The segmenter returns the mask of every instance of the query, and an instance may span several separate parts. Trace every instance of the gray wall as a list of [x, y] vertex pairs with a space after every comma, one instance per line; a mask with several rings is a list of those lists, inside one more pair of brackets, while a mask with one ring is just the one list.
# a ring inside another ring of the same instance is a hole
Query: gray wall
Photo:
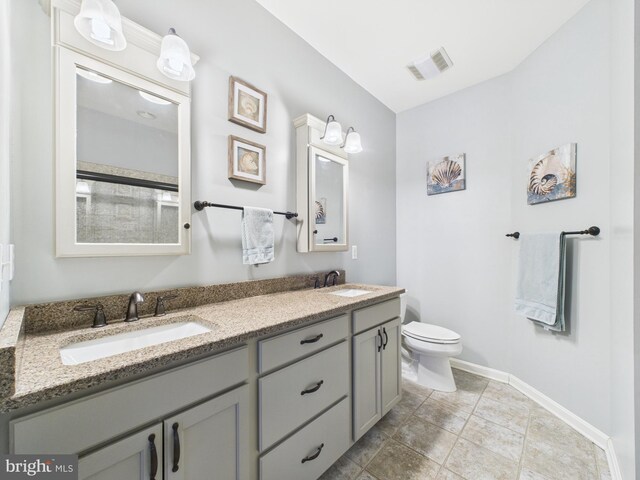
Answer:
[[[614, 85], [606, 72], [611, 60], [610, 6], [608, 0], [593, 0], [511, 73], [398, 115], [397, 130], [397, 160], [398, 284], [409, 289], [409, 310], [422, 321], [443, 325], [461, 333], [464, 346], [463, 359], [512, 373], [608, 434], [613, 434], [612, 407], [617, 402], [631, 416], [628, 378], [621, 381], [620, 398], [610, 397], [614, 350], [619, 348], [613, 337], [615, 323], [630, 336], [628, 311], [617, 319], [610, 297], [610, 279], [618, 273], [613, 264], [613, 240], [618, 234], [610, 221], [618, 184], [609, 175], [622, 163], [622, 172], [633, 166], [632, 156], [615, 157], [610, 150], [611, 101]], [[598, 238], [576, 238], [569, 241], [569, 334], [556, 336], [542, 331], [529, 321], [513, 313], [514, 283], [517, 265], [518, 243], [503, 234], [517, 230], [528, 232], [579, 229], [598, 224], [604, 233]], [[578, 143], [577, 198], [528, 207], [526, 198], [527, 160], [570, 141]], [[431, 197], [426, 196], [426, 160], [456, 153], [467, 153], [467, 190]], [[619, 207], [627, 220], [629, 204]], [[628, 462], [628, 444], [620, 448]], [[624, 341], [625, 356], [634, 353]], [[629, 252], [621, 253], [629, 264]], [[624, 286], [623, 301], [629, 300]]]
[[[10, 114], [11, 110], [10, 97], [10, 88], [12, 81], [9, 62], [11, 53], [9, 46], [10, 24], [9, 20], [10, 8], [8, 2], [0, 2], [0, 9], [0, 131], [0, 244], [5, 245], [10, 244], [10, 210], [9, 197], [10, 151]], [[9, 289], [8, 272], [4, 276], [0, 266], [0, 326], [2, 326], [9, 309]], [[0, 263], [4, 260], [0, 257]]]
[[[247, 280], [338, 267], [347, 269], [349, 280], [383, 284], [395, 283], [395, 115], [252, 0], [235, 0], [164, 2], [149, 0], [121, 0], [117, 3], [123, 15], [161, 34], [172, 25], [201, 58], [193, 86], [192, 135], [192, 198], [233, 204], [261, 206], [278, 210], [295, 209], [295, 140], [292, 119], [307, 112], [322, 117], [332, 112], [345, 128], [353, 124], [362, 135], [365, 150], [350, 160], [350, 241], [359, 246], [359, 260], [352, 261], [349, 253], [296, 254], [295, 248], [296, 226], [282, 217], [275, 218], [276, 260], [272, 264], [256, 267], [241, 265], [240, 212], [215, 209], [193, 214], [192, 255], [180, 257], [62, 259], [54, 258], [54, 236], [51, 72], [49, 18], [41, 10], [36, 0], [12, 0], [16, 29], [12, 47], [17, 57], [29, 60], [13, 63], [21, 80], [14, 93], [19, 104], [22, 152], [12, 177], [14, 241], [20, 247], [11, 301], [14, 305], [49, 300], [153, 288]], [[240, 76], [268, 93], [268, 134], [261, 135], [227, 121], [228, 75]], [[267, 146], [267, 185], [261, 188], [227, 180], [227, 137], [230, 133]]]

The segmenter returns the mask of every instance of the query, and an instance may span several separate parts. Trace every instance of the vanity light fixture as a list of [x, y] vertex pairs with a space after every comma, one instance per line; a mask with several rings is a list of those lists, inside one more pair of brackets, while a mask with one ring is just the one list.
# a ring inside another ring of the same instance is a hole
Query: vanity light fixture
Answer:
[[353, 127], [349, 127], [347, 131], [344, 143], [340, 146], [349, 154], [353, 154], [360, 153], [363, 149], [361, 143], [361, 138], [359, 133], [357, 133]]
[[172, 102], [140, 90], [139, 95], [144, 99], [152, 103], [160, 105], [170, 105]]
[[120, 51], [126, 48], [127, 43], [123, 33], [122, 22], [120, 13], [117, 7], [112, 0], [82, 0], [80, 12], [74, 19], [74, 25], [78, 32], [86, 39], [92, 43], [105, 49], [113, 51]]
[[326, 122], [325, 130], [323, 134], [320, 138], [325, 144], [330, 145], [340, 145], [342, 142], [342, 128], [340, 124], [335, 119], [334, 115], [329, 115]]
[[182, 38], [178, 36], [174, 28], [170, 28], [168, 34], [164, 36], [162, 40], [160, 56], [157, 62], [157, 66], [161, 73], [172, 79], [182, 81], [192, 81], [195, 77], [195, 72], [191, 60], [191, 53], [187, 44]]

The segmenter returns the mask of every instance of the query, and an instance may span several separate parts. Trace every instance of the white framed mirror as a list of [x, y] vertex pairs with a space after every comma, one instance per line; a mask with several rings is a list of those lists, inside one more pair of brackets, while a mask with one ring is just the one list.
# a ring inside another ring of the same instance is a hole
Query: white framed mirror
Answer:
[[178, 255], [190, 253], [190, 98], [164, 86], [71, 50], [57, 48], [56, 54], [56, 254], [60, 257], [148, 255]]
[[310, 146], [309, 159], [310, 164], [309, 215], [311, 232], [310, 239], [310, 251], [343, 251], [348, 249], [347, 228], [347, 198], [348, 176], [348, 162], [343, 158], [317, 147]]

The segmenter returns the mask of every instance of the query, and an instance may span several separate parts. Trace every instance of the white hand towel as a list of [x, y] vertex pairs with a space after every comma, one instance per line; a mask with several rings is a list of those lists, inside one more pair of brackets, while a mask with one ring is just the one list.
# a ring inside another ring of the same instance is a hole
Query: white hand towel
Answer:
[[243, 264], [254, 265], [268, 263], [274, 261], [274, 241], [273, 218], [273, 210], [251, 207], [243, 207], [243, 211], [241, 227], [242, 232]]
[[565, 331], [564, 305], [565, 301], [565, 236], [557, 232], [552, 234], [522, 234], [519, 240], [520, 248], [518, 277], [517, 279], [515, 309], [519, 313], [542, 326], [548, 330]]

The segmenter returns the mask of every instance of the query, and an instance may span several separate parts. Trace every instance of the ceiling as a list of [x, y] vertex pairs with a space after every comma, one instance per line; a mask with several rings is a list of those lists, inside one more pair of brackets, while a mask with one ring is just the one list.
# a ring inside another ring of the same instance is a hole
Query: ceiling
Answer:
[[[256, 0], [265, 8], [364, 88], [395, 112], [403, 111], [505, 73], [514, 68], [584, 6], [589, 0], [327, 0], [320, 2], [294, 0]], [[452, 68], [433, 80], [416, 81], [405, 67], [412, 61], [429, 54], [441, 47], [445, 47], [454, 64]]]

